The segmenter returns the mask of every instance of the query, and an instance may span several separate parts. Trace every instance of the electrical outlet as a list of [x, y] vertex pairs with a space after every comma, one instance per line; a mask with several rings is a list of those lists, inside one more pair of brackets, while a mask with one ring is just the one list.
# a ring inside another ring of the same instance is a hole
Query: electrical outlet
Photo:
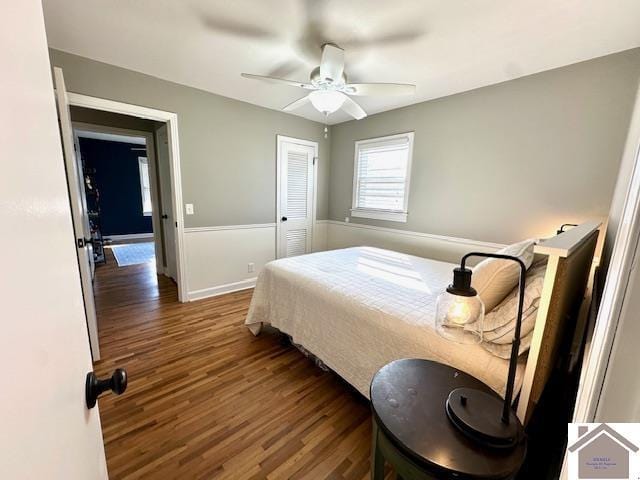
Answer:
[[193, 215], [194, 213], [194, 205], [192, 204], [185, 204], [185, 210], [187, 215]]
[[254, 272], [255, 268], [255, 264], [251, 262], [249, 264], [248, 262], [247, 272], [250, 273]]

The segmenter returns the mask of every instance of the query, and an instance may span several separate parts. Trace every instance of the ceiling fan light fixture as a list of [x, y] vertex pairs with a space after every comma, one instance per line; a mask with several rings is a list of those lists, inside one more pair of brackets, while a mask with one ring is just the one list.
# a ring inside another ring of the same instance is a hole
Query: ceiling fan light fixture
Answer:
[[309, 98], [313, 106], [322, 113], [327, 114], [333, 113], [341, 108], [345, 100], [345, 95], [340, 92], [332, 90], [316, 90], [309, 93]]

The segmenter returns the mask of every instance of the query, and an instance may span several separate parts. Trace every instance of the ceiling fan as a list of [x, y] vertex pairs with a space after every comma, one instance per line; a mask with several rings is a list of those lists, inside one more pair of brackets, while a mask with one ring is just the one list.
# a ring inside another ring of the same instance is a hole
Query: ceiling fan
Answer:
[[327, 116], [341, 109], [348, 114], [356, 119], [361, 119], [367, 116], [366, 112], [350, 96], [410, 95], [415, 93], [415, 85], [388, 83], [348, 83], [344, 68], [344, 50], [333, 44], [327, 43], [322, 46], [322, 53], [320, 65], [311, 72], [309, 83], [301, 82], [274, 77], [242, 73], [242, 77], [278, 84], [297, 87], [309, 90], [309, 94], [285, 106], [282, 111], [292, 111], [310, 103], [319, 111]]

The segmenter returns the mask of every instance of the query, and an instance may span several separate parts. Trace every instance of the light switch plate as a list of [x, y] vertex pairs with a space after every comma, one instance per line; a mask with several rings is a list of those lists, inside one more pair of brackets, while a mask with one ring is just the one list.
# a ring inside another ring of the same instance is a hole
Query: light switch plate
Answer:
[[192, 204], [185, 204], [185, 210], [187, 215], [193, 215], [194, 213], [194, 205]]

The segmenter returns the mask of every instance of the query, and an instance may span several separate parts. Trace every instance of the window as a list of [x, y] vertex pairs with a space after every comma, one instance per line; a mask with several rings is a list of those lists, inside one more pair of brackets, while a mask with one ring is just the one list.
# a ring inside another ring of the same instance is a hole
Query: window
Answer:
[[151, 216], [152, 212], [152, 207], [150, 185], [149, 175], [148, 160], [146, 157], [138, 157], [140, 178], [141, 189], [142, 207], [144, 216]]
[[407, 211], [414, 132], [401, 134], [359, 141], [355, 142], [355, 156], [353, 202], [351, 213], [353, 217], [359, 217], [402, 222], [407, 222]]

